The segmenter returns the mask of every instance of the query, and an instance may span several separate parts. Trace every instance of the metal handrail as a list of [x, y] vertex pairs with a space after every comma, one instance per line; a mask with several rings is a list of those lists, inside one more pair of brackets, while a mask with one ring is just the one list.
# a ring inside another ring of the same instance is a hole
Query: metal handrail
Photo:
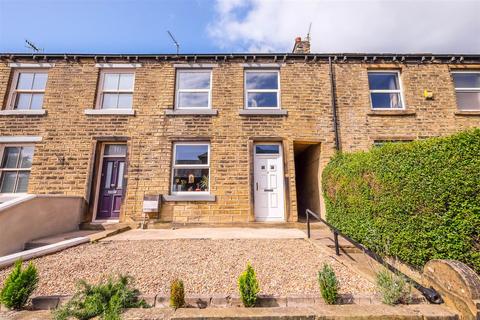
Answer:
[[408, 279], [412, 286], [419, 290], [430, 303], [438, 304], [443, 303], [443, 300], [436, 290], [431, 287], [429, 288], [423, 286], [416, 281], [399, 270], [384, 260], [381, 256], [354, 240], [344, 234], [317, 214], [309, 209], [306, 209], [307, 231], [307, 235], [309, 239], [311, 237], [310, 226], [310, 216], [312, 216], [329, 227], [329, 229], [333, 232], [335, 245], [335, 251], [337, 256], [341, 255], [340, 254], [340, 248], [338, 239], [338, 235], [342, 236], [346, 240], [362, 251], [370, 257], [376, 261], [383, 265], [392, 272], [401, 274]]

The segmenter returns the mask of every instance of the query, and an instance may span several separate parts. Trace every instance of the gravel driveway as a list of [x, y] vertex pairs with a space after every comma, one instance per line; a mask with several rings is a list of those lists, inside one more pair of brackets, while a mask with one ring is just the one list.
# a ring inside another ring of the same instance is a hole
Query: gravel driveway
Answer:
[[[374, 292], [374, 285], [357, 275], [304, 239], [274, 239], [264, 240], [242, 239], [202, 240], [180, 239], [171, 240], [107, 241], [77, 246], [52, 255], [33, 259], [39, 270], [40, 282], [35, 295], [73, 294], [78, 279], [84, 279], [90, 282], [97, 282], [113, 274], [128, 274], [134, 277], [136, 286], [144, 294], [168, 294], [170, 282], [177, 277], [184, 281], [186, 294], [237, 294], [237, 278], [244, 269], [247, 261], [251, 261], [256, 271], [260, 283], [261, 293], [282, 295], [293, 294], [319, 294], [316, 276], [324, 261], [333, 265], [341, 286], [340, 293], [367, 294]], [[0, 281], [2, 284], [10, 269], [0, 270]]]

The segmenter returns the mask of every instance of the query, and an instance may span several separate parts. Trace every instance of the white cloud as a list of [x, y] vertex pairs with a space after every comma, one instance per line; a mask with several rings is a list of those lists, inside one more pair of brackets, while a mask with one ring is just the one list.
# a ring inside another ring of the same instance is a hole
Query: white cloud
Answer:
[[357, 0], [343, 1], [321, 0], [314, 1], [302, 0], [217, 0], [215, 4], [216, 18], [208, 27], [209, 35], [221, 49], [226, 51], [279, 52], [290, 52], [296, 36], [305, 36], [311, 21], [312, 52], [391, 52], [480, 53], [480, 0], [423, 1], [373, 0], [367, 1]]

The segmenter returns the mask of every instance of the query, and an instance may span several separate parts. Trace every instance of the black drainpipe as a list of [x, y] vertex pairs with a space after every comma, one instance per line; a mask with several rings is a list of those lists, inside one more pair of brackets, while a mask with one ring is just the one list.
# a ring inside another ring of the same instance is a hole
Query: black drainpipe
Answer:
[[335, 137], [335, 149], [340, 152], [339, 134], [338, 130], [337, 113], [335, 86], [334, 75], [332, 61], [331, 57], [330, 55], [328, 59], [329, 63], [329, 73], [330, 77], [331, 93], [331, 101], [332, 109], [333, 121], [333, 125]]

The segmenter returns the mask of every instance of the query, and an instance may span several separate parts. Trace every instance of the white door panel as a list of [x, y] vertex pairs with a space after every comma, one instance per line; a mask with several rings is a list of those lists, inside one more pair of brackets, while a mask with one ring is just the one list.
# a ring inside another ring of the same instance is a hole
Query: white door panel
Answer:
[[261, 221], [284, 221], [284, 192], [283, 169], [283, 160], [280, 145], [278, 145], [278, 152], [270, 154], [259, 154], [255, 153], [254, 158], [254, 198], [254, 209], [256, 220]]

